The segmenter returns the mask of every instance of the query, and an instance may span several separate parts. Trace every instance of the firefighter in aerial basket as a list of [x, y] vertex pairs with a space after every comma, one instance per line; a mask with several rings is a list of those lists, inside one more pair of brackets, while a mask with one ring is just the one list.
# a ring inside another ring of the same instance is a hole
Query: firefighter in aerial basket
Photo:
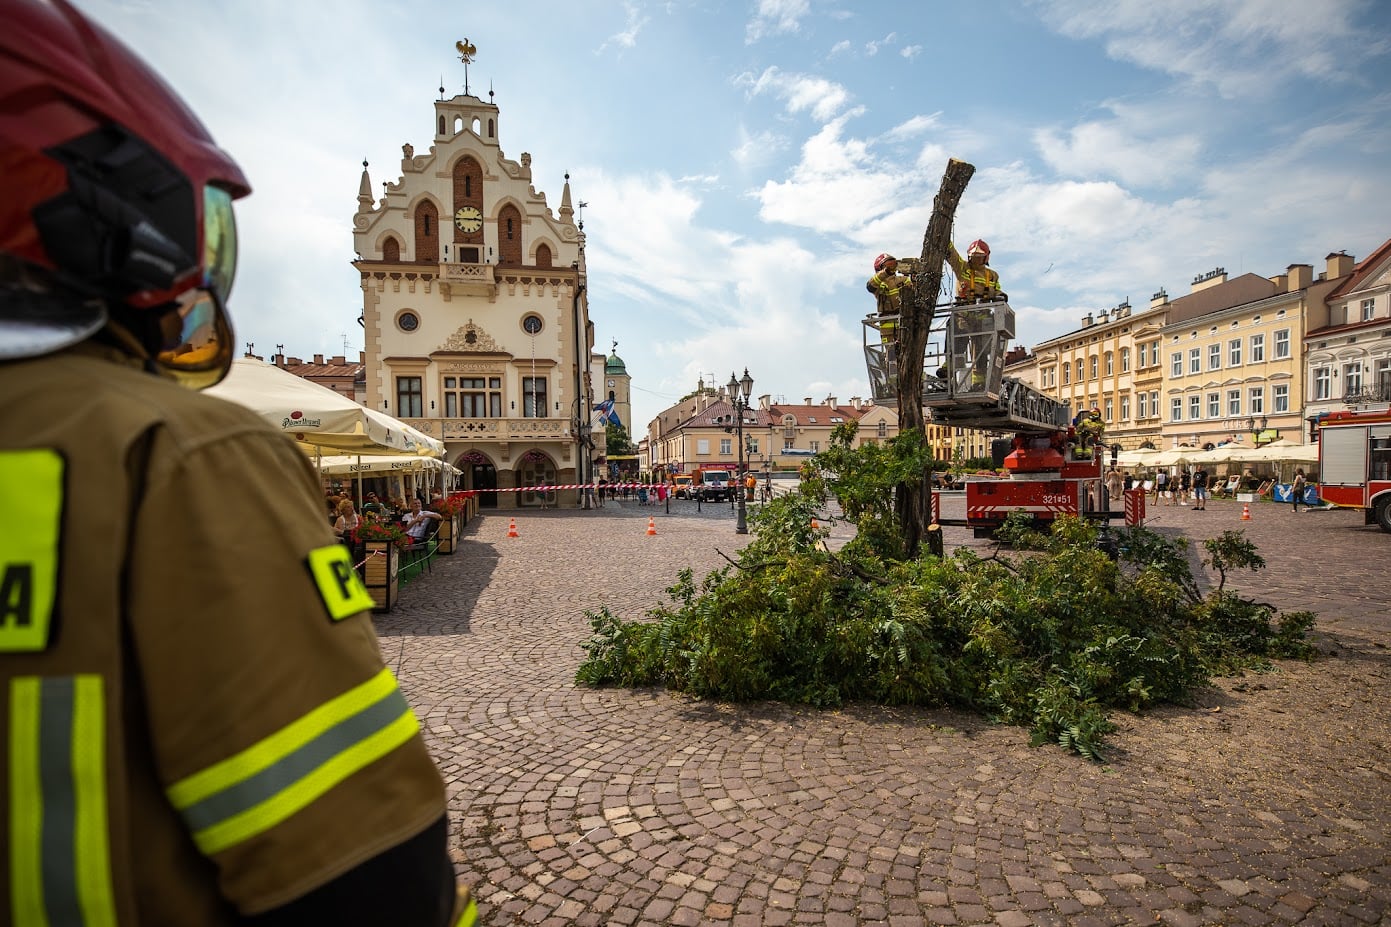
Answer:
[[1093, 455], [1096, 448], [1100, 446], [1105, 427], [1098, 408], [1093, 407], [1088, 412], [1079, 414], [1075, 428], [1077, 436], [1077, 444], [1074, 456], [1079, 459], [1090, 459]]
[[913, 286], [910, 276], [898, 274], [899, 260], [889, 253], [882, 253], [873, 261], [874, 275], [866, 282], [866, 289], [875, 296], [880, 321], [879, 328], [890, 362], [896, 361], [896, 346], [898, 322], [902, 311], [904, 290]]

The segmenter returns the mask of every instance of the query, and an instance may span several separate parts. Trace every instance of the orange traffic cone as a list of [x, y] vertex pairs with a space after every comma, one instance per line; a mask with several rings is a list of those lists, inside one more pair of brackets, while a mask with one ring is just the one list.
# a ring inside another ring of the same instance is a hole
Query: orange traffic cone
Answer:
[[1251, 520], [1251, 516], [1249, 506], [1249, 504], [1243, 504], [1243, 509], [1242, 513], [1241, 520], [1247, 521]]
[[509, 526], [507, 536], [509, 538], [518, 538], [519, 535], [515, 521], [515, 518], [509, 518]]
[[654, 518], [650, 516], [646, 532], [647, 536], [656, 536], [657, 534]]

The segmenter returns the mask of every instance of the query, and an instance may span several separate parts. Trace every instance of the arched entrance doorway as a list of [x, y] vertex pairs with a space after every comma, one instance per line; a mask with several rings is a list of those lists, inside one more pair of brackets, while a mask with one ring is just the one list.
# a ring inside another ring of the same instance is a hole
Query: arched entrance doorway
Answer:
[[472, 450], [462, 454], [455, 465], [464, 473], [464, 487], [470, 490], [479, 490], [479, 502], [480, 508], [494, 509], [498, 507], [497, 480], [496, 468], [486, 455], [479, 451]]
[[532, 450], [523, 454], [518, 463], [516, 474], [518, 487], [523, 489], [518, 494], [518, 505], [526, 507], [548, 507], [556, 505], [556, 493], [552, 491], [546, 492], [524, 487], [533, 487], [554, 486], [557, 482], [557, 471], [553, 461], [544, 451]]

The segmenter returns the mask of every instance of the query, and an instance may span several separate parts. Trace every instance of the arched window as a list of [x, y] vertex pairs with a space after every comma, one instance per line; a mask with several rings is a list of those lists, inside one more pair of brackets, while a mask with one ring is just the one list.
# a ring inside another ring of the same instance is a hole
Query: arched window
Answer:
[[545, 243], [537, 246], [535, 264], [539, 268], [550, 268], [553, 266], [551, 249]]
[[503, 265], [520, 266], [523, 262], [523, 253], [521, 229], [521, 214], [515, 205], [507, 204], [500, 209], [498, 215], [498, 241], [499, 264]]
[[438, 135], [443, 136], [446, 134], [446, 121], [445, 116], [441, 115], [438, 118]]
[[490, 118], [487, 122], [488, 132], [488, 137], [493, 138], [495, 134], [495, 129], [494, 120]]
[[484, 242], [482, 225], [475, 223], [478, 227], [469, 226], [467, 230], [452, 222], [452, 216], [457, 214], [460, 209], [468, 207], [481, 213], [483, 208], [482, 169], [479, 163], [471, 157], [466, 156], [459, 159], [453, 167], [453, 186], [451, 216], [451, 222], [454, 226], [453, 242], [480, 245]]
[[400, 260], [400, 243], [393, 237], [388, 237], [383, 243], [382, 249], [383, 257], [383, 261], [391, 263], [398, 263]]
[[438, 263], [440, 253], [438, 227], [438, 210], [432, 201], [424, 200], [417, 206], [415, 214], [415, 258], [418, 263]]

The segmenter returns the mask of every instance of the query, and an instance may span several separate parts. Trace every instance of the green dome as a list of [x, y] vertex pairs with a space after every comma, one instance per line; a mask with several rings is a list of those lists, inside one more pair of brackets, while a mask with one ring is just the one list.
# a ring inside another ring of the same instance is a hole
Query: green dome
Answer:
[[609, 355], [606, 361], [606, 374], [613, 375], [622, 375], [626, 376], [626, 366], [620, 357], [614, 352]]

